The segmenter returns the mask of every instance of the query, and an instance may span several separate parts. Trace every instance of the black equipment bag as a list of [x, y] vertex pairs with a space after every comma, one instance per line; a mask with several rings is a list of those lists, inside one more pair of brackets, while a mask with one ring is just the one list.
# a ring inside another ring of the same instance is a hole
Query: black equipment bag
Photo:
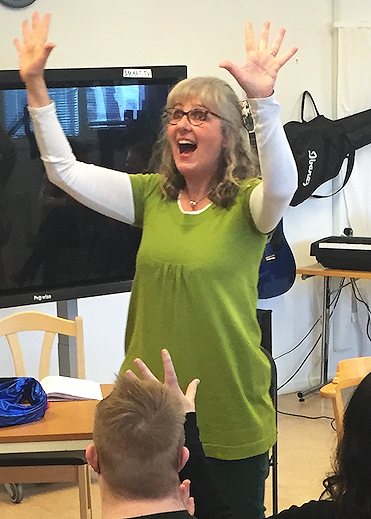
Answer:
[[[336, 120], [331, 120], [320, 114], [312, 96], [308, 91], [303, 91], [301, 107], [301, 121], [290, 121], [283, 126], [296, 162], [298, 173], [298, 187], [290, 203], [291, 206], [296, 206], [311, 196], [315, 198], [324, 198], [332, 196], [341, 190], [348, 181], [354, 165], [355, 150], [371, 143], [371, 109]], [[313, 195], [314, 191], [322, 184], [336, 177], [339, 173], [346, 158], [347, 160], [347, 167], [343, 183], [339, 189], [330, 195]], [[316, 114], [314, 118], [308, 121], [304, 119], [305, 102], [307, 97], [311, 100]]]

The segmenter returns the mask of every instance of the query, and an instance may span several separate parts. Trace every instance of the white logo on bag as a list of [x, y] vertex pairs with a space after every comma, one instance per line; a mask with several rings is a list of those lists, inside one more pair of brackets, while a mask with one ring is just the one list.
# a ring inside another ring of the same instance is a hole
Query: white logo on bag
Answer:
[[314, 165], [316, 161], [317, 157], [317, 153], [314, 151], [308, 150], [308, 170], [306, 178], [302, 185], [305, 187], [306, 186], [310, 183], [313, 171]]

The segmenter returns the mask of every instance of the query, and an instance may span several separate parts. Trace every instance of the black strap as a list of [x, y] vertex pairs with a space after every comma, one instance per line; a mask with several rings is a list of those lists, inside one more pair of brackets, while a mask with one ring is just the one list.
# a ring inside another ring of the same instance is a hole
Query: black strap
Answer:
[[304, 91], [302, 96], [301, 111], [301, 118], [302, 122], [306, 122], [306, 120], [304, 118], [304, 114], [305, 100], [307, 96], [309, 97], [312, 103], [317, 116], [321, 115], [320, 114], [318, 110], [314, 100], [312, 96], [308, 90]]
[[344, 188], [347, 183], [349, 179], [354, 166], [355, 156], [355, 151], [351, 151], [346, 158], [347, 160], [347, 167], [346, 172], [343, 183], [335, 192], [329, 195], [311, 195], [311, 198], [327, 198], [333, 196], [339, 192], [340, 190]]

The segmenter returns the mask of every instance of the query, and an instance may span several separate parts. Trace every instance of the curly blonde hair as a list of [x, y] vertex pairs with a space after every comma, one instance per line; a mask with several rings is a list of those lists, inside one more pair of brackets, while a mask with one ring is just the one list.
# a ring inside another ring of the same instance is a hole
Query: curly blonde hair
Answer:
[[208, 76], [185, 79], [176, 84], [169, 93], [164, 111], [161, 130], [151, 162], [151, 169], [159, 172], [161, 176], [161, 191], [164, 197], [176, 201], [180, 191], [186, 184], [184, 176], [176, 169], [167, 135], [167, 110], [178, 103], [182, 103], [197, 98], [201, 104], [220, 115], [222, 135], [226, 138], [227, 146], [222, 149], [216, 182], [208, 198], [217, 206], [227, 208], [234, 204], [241, 182], [246, 179], [259, 176], [257, 154], [250, 145], [248, 133], [244, 127], [240, 103], [236, 94], [230, 85], [223, 80], [216, 77]]

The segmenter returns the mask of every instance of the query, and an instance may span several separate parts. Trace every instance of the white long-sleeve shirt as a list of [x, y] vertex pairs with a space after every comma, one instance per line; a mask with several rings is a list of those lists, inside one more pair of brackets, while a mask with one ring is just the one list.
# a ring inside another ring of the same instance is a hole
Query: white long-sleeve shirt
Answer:
[[[77, 161], [66, 138], [57, 118], [54, 103], [40, 108], [29, 107], [34, 126], [36, 138], [49, 180], [77, 200], [90, 208], [115, 219], [130, 224], [134, 223], [134, 203], [129, 175], [123, 172]], [[294, 159], [280, 120], [280, 107], [273, 96], [262, 99], [248, 99], [255, 125], [255, 130], [262, 181], [253, 191], [250, 198], [250, 210], [257, 228], [262, 232], [267, 233], [275, 227], [289, 204], [297, 187], [297, 171]]]

